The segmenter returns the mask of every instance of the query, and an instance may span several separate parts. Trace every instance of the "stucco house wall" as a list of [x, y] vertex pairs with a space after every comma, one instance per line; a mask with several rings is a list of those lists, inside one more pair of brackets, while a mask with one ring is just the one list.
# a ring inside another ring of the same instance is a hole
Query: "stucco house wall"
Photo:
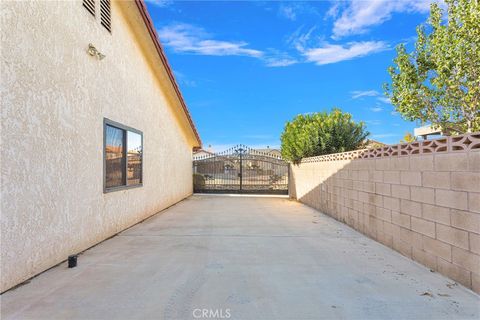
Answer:
[[[66, 259], [68, 255], [79, 252], [183, 199], [192, 193], [192, 148], [200, 144], [177, 96], [136, 2], [112, 2], [112, 33], [108, 32], [82, 5], [82, 1], [69, 1], [2, 1], [1, 8], [1, 242], [1, 288], [2, 292]], [[142, 131], [144, 155], [142, 187], [107, 193], [103, 193], [103, 125], [104, 117]], [[86, 54], [90, 42], [107, 57], [101, 60]]]
[[466, 135], [385, 147], [315, 157], [303, 159], [299, 165], [291, 165], [290, 196], [325, 213], [410, 258], [446, 276], [479, 293], [480, 285], [480, 132]]

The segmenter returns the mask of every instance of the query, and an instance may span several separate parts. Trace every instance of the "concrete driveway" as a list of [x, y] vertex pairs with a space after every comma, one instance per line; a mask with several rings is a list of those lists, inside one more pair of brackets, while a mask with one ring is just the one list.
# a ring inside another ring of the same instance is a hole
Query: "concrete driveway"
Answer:
[[65, 263], [42, 274], [29, 283], [1, 295], [1, 319], [271, 319], [449, 319], [480, 318], [479, 295], [371, 240], [340, 223], [302, 204], [283, 198], [215, 196], [193, 196], [80, 255], [78, 268], [68, 269]]

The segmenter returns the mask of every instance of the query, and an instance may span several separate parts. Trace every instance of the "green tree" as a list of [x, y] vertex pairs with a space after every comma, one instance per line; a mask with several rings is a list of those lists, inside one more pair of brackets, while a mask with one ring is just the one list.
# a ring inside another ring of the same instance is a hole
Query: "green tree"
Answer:
[[397, 46], [397, 56], [394, 60], [394, 65], [388, 68], [392, 81], [391, 85], [384, 84], [386, 94], [402, 117], [411, 121], [418, 120], [422, 123], [431, 123], [433, 127], [440, 128], [448, 134], [455, 134], [480, 130], [480, 0], [446, 0], [448, 17], [445, 21], [443, 17], [444, 11], [435, 3], [431, 5], [430, 16], [426, 24], [417, 27], [417, 34], [418, 38], [413, 52], [408, 54], [404, 44]]
[[414, 142], [416, 141], [416, 137], [409, 132], [406, 132], [403, 138], [400, 142], [401, 143], [409, 143]]
[[370, 134], [365, 130], [365, 126], [364, 122], [356, 123], [352, 120], [352, 115], [348, 113], [344, 113], [339, 109], [335, 108], [329, 113], [323, 112], [301, 115], [296, 116], [292, 121], [286, 123], [284, 130], [281, 136], [281, 147], [282, 157], [287, 160], [297, 163], [304, 157], [308, 157], [354, 150], [363, 145], [365, 138]]

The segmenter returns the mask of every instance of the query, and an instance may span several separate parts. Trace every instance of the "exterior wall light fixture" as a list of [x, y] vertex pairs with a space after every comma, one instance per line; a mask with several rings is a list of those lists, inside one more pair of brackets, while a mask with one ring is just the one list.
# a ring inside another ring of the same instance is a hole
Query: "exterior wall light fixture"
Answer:
[[106, 56], [99, 51], [98, 50], [94, 45], [90, 43], [88, 49], [87, 48], [87, 53], [91, 56], [96, 56], [99, 60], [103, 60]]

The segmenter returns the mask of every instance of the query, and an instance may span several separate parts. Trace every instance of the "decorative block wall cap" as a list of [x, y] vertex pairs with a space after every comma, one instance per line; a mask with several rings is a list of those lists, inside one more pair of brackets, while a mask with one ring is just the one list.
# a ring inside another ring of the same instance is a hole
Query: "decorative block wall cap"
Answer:
[[306, 158], [302, 159], [301, 163], [321, 162], [342, 160], [365, 159], [381, 158], [416, 155], [464, 152], [476, 150], [480, 151], [480, 132], [454, 136], [448, 136], [433, 140], [415, 141], [416, 142], [392, 145], [376, 148], [356, 150], [347, 152], [324, 155]]

